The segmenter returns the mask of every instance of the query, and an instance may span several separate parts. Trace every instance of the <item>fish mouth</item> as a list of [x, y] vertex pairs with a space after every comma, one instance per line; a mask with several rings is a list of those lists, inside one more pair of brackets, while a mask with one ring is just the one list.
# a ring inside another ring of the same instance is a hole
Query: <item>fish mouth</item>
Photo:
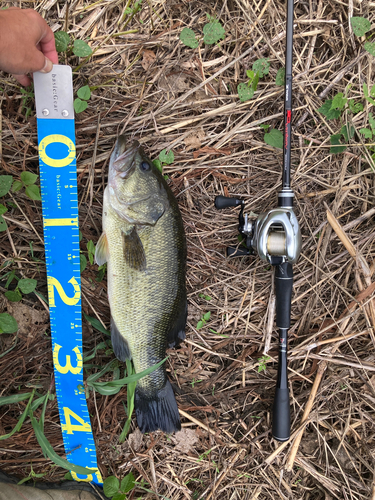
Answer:
[[135, 164], [133, 160], [135, 155], [140, 147], [140, 143], [136, 140], [132, 142], [129, 146], [126, 139], [124, 135], [118, 136], [118, 138], [113, 152], [110, 159], [110, 170], [115, 170], [115, 175], [119, 173], [122, 179], [126, 177], [135, 169]]

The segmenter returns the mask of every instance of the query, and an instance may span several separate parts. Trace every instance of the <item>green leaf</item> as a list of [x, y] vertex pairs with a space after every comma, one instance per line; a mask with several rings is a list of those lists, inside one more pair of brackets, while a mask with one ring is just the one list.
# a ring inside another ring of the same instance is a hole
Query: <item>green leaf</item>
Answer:
[[348, 101], [348, 105], [351, 112], [355, 114], [359, 112], [363, 111], [364, 108], [363, 107], [362, 103], [354, 103], [356, 102], [352, 99]]
[[247, 70], [246, 73], [247, 77], [252, 81], [253, 80], [255, 76], [255, 72], [252, 70]]
[[161, 151], [159, 155], [159, 160], [163, 163], [168, 164], [172, 164], [174, 160], [174, 155], [172, 150], [170, 150], [167, 154], [165, 149]]
[[89, 252], [94, 254], [95, 256], [95, 243], [91, 240], [90, 239], [87, 243], [87, 249]]
[[13, 183], [12, 187], [12, 191], [14, 192], [18, 192], [23, 186], [22, 182], [18, 180], [15, 180]]
[[254, 92], [258, 89], [257, 88], [260, 76], [259, 77], [259, 73], [256, 73], [251, 85], [252, 88]]
[[77, 39], [74, 41], [73, 48], [73, 52], [76, 56], [81, 57], [87, 57], [91, 55], [92, 54], [92, 50], [90, 46], [85, 42], [82, 40]]
[[64, 475], [64, 479], [70, 481], [74, 481], [74, 479], [70, 471], [69, 471]]
[[104, 277], [106, 270], [106, 266], [108, 265], [105, 263], [104, 265], [100, 266], [99, 265], [97, 277], [94, 279], [98, 282], [101, 282]]
[[[124, 425], [124, 427], [119, 438], [119, 443], [123, 443], [130, 429], [131, 423], [131, 418], [134, 410], [135, 390], [137, 382], [133, 382], [127, 385], [127, 408], [125, 408], [127, 415], [127, 419]], [[134, 370], [132, 364], [130, 360], [126, 360], [127, 374], [129, 375], [133, 374]]]
[[13, 176], [9, 175], [0, 175], [0, 197], [5, 196], [9, 191], [11, 187], [13, 180]]
[[0, 436], [0, 440], [4, 440], [8, 439], [14, 434], [20, 430], [24, 421], [25, 420], [30, 408], [31, 403], [34, 396], [35, 390], [33, 390], [27, 405], [23, 413], [15, 426], [10, 433]]
[[283, 67], [279, 69], [276, 75], [276, 79], [275, 83], [277, 86], [281, 86], [285, 85], [285, 67]]
[[97, 319], [89, 316], [84, 313], [83, 313], [85, 318], [94, 328], [102, 333], [109, 335], [110, 335], [110, 332], [104, 328], [100, 321]]
[[[10, 396], [6, 396], [0, 397], [0, 406], [7, 405], [16, 404], [24, 400], [29, 399], [32, 393], [28, 392], [29, 393], [15, 394]], [[10, 332], [13, 333], [15, 332]]]
[[33, 279], [22, 278], [24, 279], [20, 279], [18, 283], [18, 286], [22, 292], [22, 293], [27, 294], [32, 293], [35, 289], [37, 285], [37, 280]]
[[[139, 373], [135, 373], [131, 375], [125, 377], [121, 379], [109, 381], [110, 382], [96, 382], [95, 385], [99, 387], [118, 387], [118, 386], [122, 387], [127, 384], [137, 381], [156, 370], [166, 361], [167, 357], [162, 360], [156, 364]], [[91, 381], [87, 378], [87, 383], [90, 384], [95, 379], [92, 376]]]
[[112, 500], [126, 500], [126, 494], [124, 493], [118, 492], [113, 495]]
[[88, 255], [89, 259], [91, 265], [93, 265], [94, 261], [95, 249], [95, 245], [91, 239], [87, 244]]
[[96, 251], [95, 245], [92, 240], [89, 240], [87, 244], [87, 249], [90, 253], [95, 254], [95, 249]]
[[367, 128], [362, 128], [358, 131], [362, 134], [363, 134], [366, 139], [372, 139], [372, 135], [373, 135], [371, 130]]
[[336, 154], [344, 152], [346, 150], [346, 146], [342, 146], [340, 142], [340, 140], [342, 136], [341, 132], [340, 134], [335, 134], [330, 137], [330, 140], [331, 144], [335, 147], [331, 147], [330, 150], [330, 154]]
[[348, 143], [350, 138], [351, 139], [354, 136], [355, 130], [353, 126], [350, 126], [349, 128], [345, 125], [343, 125], [340, 131], [340, 132], [344, 137], [346, 142]]
[[270, 127], [270, 125], [268, 124], [260, 124], [260, 128], [262, 128], [265, 132], [269, 132], [268, 131]]
[[209, 320], [211, 316], [211, 311], [208, 312], [203, 315], [203, 318], [206, 322], [209, 321]]
[[199, 44], [199, 42], [196, 38], [194, 31], [186, 27], [181, 31], [180, 36], [181, 37], [179, 37], [182, 43], [183, 43], [187, 46], [193, 49], [197, 48]]
[[74, 109], [77, 114], [82, 112], [86, 110], [88, 106], [88, 105], [87, 101], [81, 100], [80, 98], [76, 98], [74, 101]]
[[221, 39], [223, 39], [225, 35], [225, 30], [219, 21], [215, 20], [213, 21], [208, 23], [203, 27], [203, 31], [204, 37], [203, 39], [206, 44], [209, 45], [216, 43]]
[[91, 96], [91, 91], [89, 86], [87, 85], [78, 89], [77, 94], [78, 97], [83, 100], [89, 100]]
[[2, 215], [7, 212], [7, 207], [6, 207], [2, 204], [0, 204], [0, 215]]
[[331, 110], [336, 109], [340, 109], [340, 110], [344, 109], [345, 106], [348, 99], [344, 97], [343, 93], [339, 93], [335, 95], [332, 101], [331, 108], [330, 107]]
[[83, 272], [86, 268], [87, 264], [87, 260], [84, 254], [80, 253], [80, 272], [83, 273]]
[[363, 90], [366, 100], [372, 104], [375, 105], [375, 100], [370, 97], [367, 85], [365, 82], [363, 85]]
[[276, 129], [271, 129], [270, 132], [265, 134], [264, 137], [264, 141], [268, 144], [274, 147], [282, 149], [283, 147], [283, 136], [282, 132]]
[[135, 483], [135, 479], [132, 473], [133, 472], [130, 472], [122, 479], [120, 489], [122, 492], [127, 493], [131, 491], [134, 487]]
[[6, 231], [7, 227], [7, 223], [6, 222], [2, 216], [0, 216], [0, 232], [2, 232]]
[[9, 301], [14, 302], [20, 302], [18, 301], [22, 300], [22, 295], [17, 288], [15, 291], [8, 291], [4, 293], [5, 296]]
[[198, 320], [197, 327], [195, 328], [199, 329], [203, 327], [205, 323], [204, 321], [200, 320], [199, 322]]
[[13, 270], [10, 272], [9, 273], [6, 284], [5, 283], [5, 288], [8, 288], [11, 282], [16, 278], [16, 274], [14, 270]]
[[59, 31], [54, 34], [56, 47], [57, 52], [61, 53], [62, 52], [66, 51], [70, 42], [70, 38], [68, 34], [67, 33], [63, 31]]
[[371, 113], [369, 113], [369, 123], [373, 132], [374, 134], [375, 132], [375, 119], [373, 118], [373, 114]]
[[161, 161], [157, 159], [153, 160], [153, 164], [162, 174], [162, 170], [163, 170]]
[[351, 25], [353, 29], [354, 34], [359, 37], [364, 36], [371, 28], [371, 23], [366, 19], [362, 17], [351, 17], [350, 20]]
[[37, 421], [33, 415], [31, 411], [29, 411], [29, 414], [34, 432], [38, 442], [42, 449], [43, 454], [51, 460], [57, 465], [68, 470], [76, 472], [77, 474], [86, 475], [92, 474], [94, 470], [79, 466], [78, 466], [59, 456], [54, 450], [44, 434], [39, 423]]
[[255, 72], [259, 74], [260, 79], [261, 78], [266, 75], [268, 75], [270, 67], [269, 59], [267, 58], [261, 58], [263, 59], [259, 59], [254, 62], [252, 67]]
[[254, 90], [251, 86], [250, 88], [246, 83], [240, 83], [237, 87], [237, 91], [241, 102], [245, 102], [251, 99], [254, 95]]
[[23, 171], [20, 176], [21, 180], [26, 186], [30, 185], [35, 184], [36, 181], [38, 177], [38, 175], [32, 173], [27, 171]]
[[370, 93], [371, 96], [374, 97], [375, 97], [375, 86], [374, 84], [371, 88]]
[[17, 332], [18, 328], [18, 326], [17, 322], [14, 317], [7, 313], [0, 313], [0, 328], [3, 332], [4, 333], [13, 333]]
[[364, 45], [364, 49], [370, 54], [373, 56], [375, 56], [375, 42], [366, 42]]
[[328, 99], [325, 102], [317, 111], [326, 116], [329, 120], [338, 118], [341, 114], [341, 110], [333, 109], [331, 109], [333, 100]]
[[26, 187], [25, 192], [26, 195], [32, 200], [36, 200], [41, 201], [41, 198], [39, 188], [38, 186], [33, 184]]
[[106, 496], [111, 497], [116, 493], [118, 492], [120, 487], [120, 483], [118, 479], [114, 476], [109, 476], [104, 480], [103, 485], [103, 489], [104, 493]]

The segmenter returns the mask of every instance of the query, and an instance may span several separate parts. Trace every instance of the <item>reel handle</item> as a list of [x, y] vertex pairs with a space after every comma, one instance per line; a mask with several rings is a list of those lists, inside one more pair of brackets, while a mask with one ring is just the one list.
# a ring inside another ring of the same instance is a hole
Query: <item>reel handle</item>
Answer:
[[250, 250], [244, 248], [238, 247], [240, 248], [228, 246], [230, 247], [227, 247], [227, 256], [229, 257], [233, 257], [246, 256], [251, 255], [251, 254]]
[[245, 203], [241, 200], [235, 198], [227, 197], [219, 195], [220, 196], [216, 196], [215, 201], [215, 208], [220, 210], [225, 208], [239, 206], [244, 204]]

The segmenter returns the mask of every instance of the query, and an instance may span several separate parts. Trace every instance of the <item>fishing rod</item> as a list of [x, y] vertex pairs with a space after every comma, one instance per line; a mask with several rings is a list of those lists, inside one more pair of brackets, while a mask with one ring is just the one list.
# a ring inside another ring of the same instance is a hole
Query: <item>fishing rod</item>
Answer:
[[217, 196], [215, 200], [215, 208], [220, 209], [236, 206], [241, 206], [239, 217], [239, 231], [248, 249], [228, 247], [226, 252], [229, 257], [258, 254], [260, 258], [275, 267], [276, 325], [279, 331], [278, 373], [274, 399], [272, 433], [273, 437], [279, 441], [287, 441], [290, 437], [290, 408], [287, 369], [287, 345], [291, 314], [291, 299], [293, 283], [293, 266], [299, 257], [301, 246], [301, 235], [298, 221], [293, 210], [293, 202], [294, 194], [290, 185], [291, 155], [292, 90], [293, 32], [293, 20], [294, 0], [287, 0], [286, 54], [285, 61], [284, 129], [282, 188], [278, 195], [278, 207], [261, 214], [254, 220], [249, 220], [249, 216], [244, 213], [244, 202], [240, 199]]

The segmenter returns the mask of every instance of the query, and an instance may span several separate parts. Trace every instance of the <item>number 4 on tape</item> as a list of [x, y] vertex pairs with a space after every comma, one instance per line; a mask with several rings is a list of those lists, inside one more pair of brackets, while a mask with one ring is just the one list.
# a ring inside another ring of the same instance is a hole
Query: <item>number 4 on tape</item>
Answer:
[[92, 473], [85, 476], [72, 472], [73, 477], [80, 481], [92, 481], [101, 485], [102, 479], [97, 466], [96, 451], [84, 392], [80, 392], [78, 387], [83, 385], [81, 293], [76, 159], [72, 77], [72, 72], [70, 66], [54, 65], [53, 70], [48, 74], [34, 73], [34, 83], [36, 102], [41, 189], [48, 290], [53, 357], [57, 398], [62, 432], [67, 459], [73, 464], [91, 469]]

